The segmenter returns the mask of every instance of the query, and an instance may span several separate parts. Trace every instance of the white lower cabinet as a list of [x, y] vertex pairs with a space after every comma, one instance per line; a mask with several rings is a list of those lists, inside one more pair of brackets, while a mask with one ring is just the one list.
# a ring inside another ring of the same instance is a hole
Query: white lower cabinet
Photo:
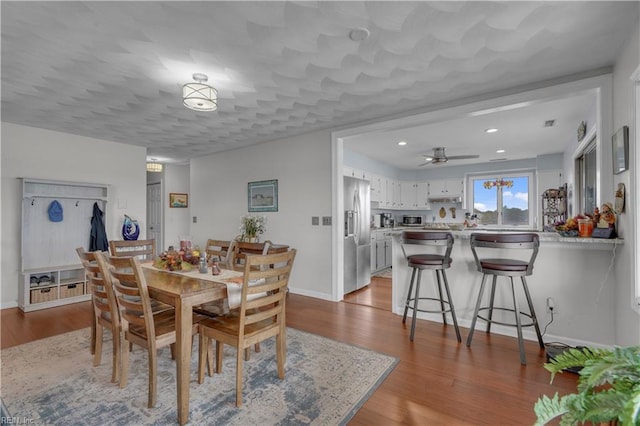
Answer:
[[391, 236], [385, 235], [383, 231], [373, 231], [371, 235], [371, 270], [374, 272], [390, 267], [392, 262], [392, 252], [391, 254], [392, 243]]

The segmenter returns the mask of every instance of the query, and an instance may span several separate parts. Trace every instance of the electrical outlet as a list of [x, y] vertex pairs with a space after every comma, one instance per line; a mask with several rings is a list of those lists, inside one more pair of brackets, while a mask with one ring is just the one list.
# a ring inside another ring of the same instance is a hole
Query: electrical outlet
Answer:
[[319, 224], [319, 217], [317, 216], [312, 216], [312, 226], [318, 226]]
[[197, 223], [197, 216], [193, 216], [193, 223]]
[[557, 314], [557, 307], [554, 299], [550, 297], [549, 296], [546, 300], [546, 311], [549, 313], [553, 312], [553, 314]]
[[323, 216], [322, 219], [322, 225], [325, 226], [331, 226], [332, 224], [331, 216]]

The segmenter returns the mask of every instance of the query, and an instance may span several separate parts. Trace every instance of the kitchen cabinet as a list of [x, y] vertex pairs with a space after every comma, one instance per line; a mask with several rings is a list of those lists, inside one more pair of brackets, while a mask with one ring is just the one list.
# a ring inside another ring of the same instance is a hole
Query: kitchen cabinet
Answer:
[[403, 181], [400, 186], [401, 194], [400, 208], [410, 210], [420, 210], [429, 209], [430, 205], [428, 201], [429, 191], [429, 186], [428, 182], [423, 182]]
[[463, 194], [464, 183], [463, 179], [445, 179], [441, 180], [433, 180], [429, 182], [429, 195], [433, 197], [442, 196], [462, 196]]
[[370, 174], [362, 170], [361, 170], [347, 166], [343, 166], [343, 176], [356, 177], [354, 178], [369, 180], [370, 178]]
[[390, 267], [392, 262], [392, 240], [390, 235], [385, 235], [385, 231], [374, 231], [371, 235], [371, 270], [374, 272]]
[[393, 190], [392, 197], [392, 201], [391, 208], [394, 209], [400, 209], [401, 207], [401, 202], [402, 192], [401, 183], [400, 181], [392, 180], [392, 186]]

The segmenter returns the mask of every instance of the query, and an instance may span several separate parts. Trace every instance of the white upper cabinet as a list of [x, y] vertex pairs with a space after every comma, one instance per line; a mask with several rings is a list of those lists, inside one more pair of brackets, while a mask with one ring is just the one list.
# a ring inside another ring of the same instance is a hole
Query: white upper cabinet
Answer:
[[416, 208], [420, 210], [428, 210], [432, 208], [428, 200], [429, 194], [429, 183], [425, 181], [426, 182], [416, 182]]
[[429, 182], [429, 195], [433, 197], [442, 196], [462, 196], [463, 194], [464, 183], [463, 179], [445, 179], [441, 180], [433, 180]]
[[416, 198], [416, 182], [402, 181], [400, 183], [400, 191], [401, 189], [399, 208], [402, 209], [411, 209], [416, 208], [417, 203]]

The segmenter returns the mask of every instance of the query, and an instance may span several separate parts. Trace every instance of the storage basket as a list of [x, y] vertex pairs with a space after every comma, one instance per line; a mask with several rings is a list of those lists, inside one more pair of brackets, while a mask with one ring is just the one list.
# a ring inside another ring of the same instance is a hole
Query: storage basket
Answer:
[[30, 303], [32, 304], [37, 303], [41, 303], [58, 299], [58, 291], [57, 287], [47, 287], [49, 288], [34, 289], [30, 291]]
[[69, 284], [60, 286], [60, 298], [62, 299], [71, 297], [80, 296], [84, 294], [84, 283], [75, 283], [73, 284]]

